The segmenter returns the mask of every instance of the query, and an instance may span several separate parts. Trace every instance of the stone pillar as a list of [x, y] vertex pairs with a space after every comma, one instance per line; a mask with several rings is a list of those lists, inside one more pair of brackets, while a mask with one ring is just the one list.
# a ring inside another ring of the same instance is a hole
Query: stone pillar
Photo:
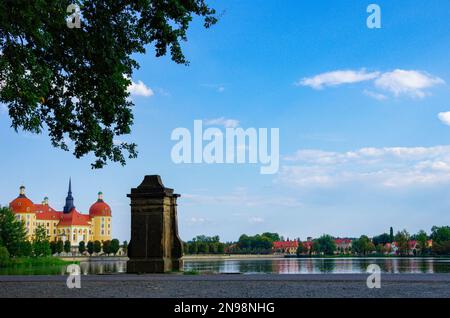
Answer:
[[128, 250], [129, 261], [127, 263], [127, 273], [161, 273], [182, 270], [182, 243], [178, 235], [177, 212], [176, 208], [177, 206], [176, 200], [180, 195], [174, 193], [173, 189], [164, 187], [159, 175], [145, 176], [142, 183], [136, 188], [131, 188], [131, 193], [127, 195], [131, 200], [131, 238]]

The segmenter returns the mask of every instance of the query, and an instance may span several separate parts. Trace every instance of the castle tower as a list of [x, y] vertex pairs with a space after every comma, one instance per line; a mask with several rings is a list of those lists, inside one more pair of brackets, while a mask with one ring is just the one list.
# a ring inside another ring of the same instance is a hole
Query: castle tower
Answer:
[[19, 189], [19, 194], [17, 198], [10, 202], [9, 206], [13, 211], [18, 219], [24, 223], [25, 229], [27, 234], [27, 238], [31, 240], [35, 230], [36, 219], [35, 210], [35, 206], [33, 202], [28, 198], [25, 193], [25, 186], [21, 185]]
[[71, 177], [69, 180], [69, 185], [68, 194], [66, 198], [66, 203], [64, 207], [63, 212], [66, 214], [70, 212], [71, 210], [75, 208], [74, 203], [74, 199], [72, 195], [71, 184]]
[[102, 241], [111, 240], [112, 236], [111, 208], [108, 204], [103, 201], [103, 192], [98, 192], [98, 198], [96, 202], [92, 204], [89, 210], [89, 214], [92, 221], [93, 235], [93, 241], [97, 240]]

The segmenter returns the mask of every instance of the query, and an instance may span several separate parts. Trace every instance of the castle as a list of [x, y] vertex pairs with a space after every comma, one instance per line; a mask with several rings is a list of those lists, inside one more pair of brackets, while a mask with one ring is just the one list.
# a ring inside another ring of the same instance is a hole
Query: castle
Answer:
[[10, 202], [9, 206], [16, 216], [17, 219], [23, 221], [27, 234], [27, 239], [31, 241], [36, 229], [40, 225], [44, 227], [51, 242], [60, 240], [64, 241], [69, 240], [72, 246], [77, 246], [82, 240], [86, 243], [89, 241], [102, 241], [111, 240], [112, 237], [111, 210], [108, 204], [103, 201], [103, 194], [99, 191], [97, 201], [89, 208], [89, 214], [82, 214], [75, 208], [72, 193], [71, 180], [69, 180], [69, 187], [65, 205], [62, 211], [57, 211], [49, 205], [47, 196], [41, 204], [34, 204], [25, 194], [25, 187], [21, 185], [19, 195], [17, 198]]

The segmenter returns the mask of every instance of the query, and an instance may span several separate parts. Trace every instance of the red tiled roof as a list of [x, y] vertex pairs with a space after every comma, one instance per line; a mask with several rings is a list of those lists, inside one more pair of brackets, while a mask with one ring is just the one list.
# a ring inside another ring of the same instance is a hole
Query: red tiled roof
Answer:
[[9, 203], [9, 206], [14, 213], [31, 213], [35, 212], [35, 207], [32, 201], [29, 199], [24, 195], [21, 195]]
[[91, 221], [91, 216], [111, 216], [111, 211], [109, 206], [101, 200], [100, 200], [93, 204], [90, 211], [92, 215], [82, 214], [75, 209], [66, 214], [60, 211], [57, 211], [47, 204], [35, 204], [22, 193], [17, 198], [10, 202], [9, 206], [14, 213], [35, 213], [37, 220], [51, 220], [58, 221], [58, 226], [89, 226]]
[[72, 209], [69, 213], [65, 214], [63, 213], [60, 221], [58, 225], [61, 226], [69, 226], [73, 225], [82, 226], [88, 226], [90, 222], [90, 216], [88, 215], [83, 214], [79, 213], [76, 209]]
[[108, 204], [106, 204], [103, 200], [99, 199], [98, 201], [93, 204], [92, 205], [89, 210], [89, 215], [94, 216], [111, 216], [111, 210]]
[[59, 212], [55, 210], [47, 204], [35, 204], [36, 219], [41, 220], [59, 220], [62, 216], [63, 212]]
[[313, 242], [311, 241], [306, 241], [302, 243], [304, 247], [308, 249], [308, 250], [312, 248]]
[[345, 239], [335, 239], [335, 243], [338, 245], [345, 244], [349, 244], [353, 241], [352, 240], [344, 238]]
[[273, 242], [273, 248], [277, 249], [290, 248], [297, 248], [299, 244], [298, 245], [298, 241], [275, 241], [277, 242]]

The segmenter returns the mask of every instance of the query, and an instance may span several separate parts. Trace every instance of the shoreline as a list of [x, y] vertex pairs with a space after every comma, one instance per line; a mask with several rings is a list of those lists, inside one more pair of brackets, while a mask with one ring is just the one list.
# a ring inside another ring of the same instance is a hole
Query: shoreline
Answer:
[[[221, 255], [213, 254], [204, 254], [200, 255], [186, 255], [182, 257], [182, 260], [187, 261], [199, 261], [206, 260], [204, 261], [225, 260], [254, 260], [277, 259], [297, 259], [301, 260], [314, 259], [450, 259], [450, 256], [399, 256], [395, 255], [373, 256], [314, 256], [310, 257], [304, 256], [299, 257], [286, 255], [269, 254], [265, 255], [256, 254], [225, 254]], [[86, 262], [109, 261], [127, 261], [130, 259], [126, 256], [71, 256], [73, 257], [65, 256], [56, 256], [54, 257], [66, 261]]]
[[205, 254], [203, 255], [186, 255], [181, 259], [190, 261], [195, 260], [226, 260], [255, 259], [273, 259], [280, 258], [278, 259], [286, 258], [282, 255], [278, 255], [270, 254], [265, 255], [255, 254], [225, 254], [221, 255], [213, 254]]

